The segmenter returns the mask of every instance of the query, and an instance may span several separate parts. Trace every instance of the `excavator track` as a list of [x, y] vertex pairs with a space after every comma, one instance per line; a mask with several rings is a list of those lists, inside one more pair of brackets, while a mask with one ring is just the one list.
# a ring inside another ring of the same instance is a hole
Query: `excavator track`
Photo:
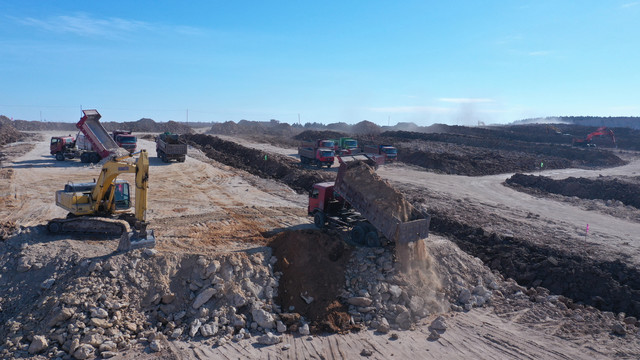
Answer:
[[123, 220], [95, 217], [75, 217], [77, 218], [59, 219], [50, 220], [47, 227], [50, 232], [55, 234], [64, 233], [88, 235], [93, 234], [118, 237], [125, 233], [129, 233], [130, 229], [129, 224]]

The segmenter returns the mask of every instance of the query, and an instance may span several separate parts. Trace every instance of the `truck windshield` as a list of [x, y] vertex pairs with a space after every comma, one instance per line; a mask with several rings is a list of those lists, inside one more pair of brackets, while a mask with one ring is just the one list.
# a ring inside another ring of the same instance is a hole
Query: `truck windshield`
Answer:
[[136, 137], [134, 136], [118, 136], [118, 141], [122, 143], [131, 144], [136, 143]]
[[332, 148], [336, 147], [335, 146], [335, 143], [332, 141], [322, 141], [321, 143], [321, 147]]
[[321, 151], [321, 156], [324, 157], [333, 157], [334, 155], [334, 151]]
[[397, 154], [397, 149], [393, 148], [382, 148], [382, 151], [387, 154]]
[[349, 149], [352, 149], [357, 147], [357, 141], [355, 140], [346, 140], [345, 142], [344, 140], [345, 147]]

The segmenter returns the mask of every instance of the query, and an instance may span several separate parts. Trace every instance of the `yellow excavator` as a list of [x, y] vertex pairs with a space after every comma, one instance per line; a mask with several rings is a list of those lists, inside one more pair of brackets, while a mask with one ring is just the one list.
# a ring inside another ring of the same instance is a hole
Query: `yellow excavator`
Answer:
[[[114, 157], [106, 162], [103, 166], [98, 180], [86, 183], [72, 183], [66, 184], [64, 189], [56, 191], [56, 205], [68, 211], [67, 218], [50, 220], [48, 224], [48, 230], [53, 233], [100, 234], [110, 236], [120, 236], [118, 251], [126, 251], [137, 248], [156, 246], [153, 230], [147, 230], [146, 214], [147, 206], [147, 194], [149, 174], [149, 161], [146, 149], [135, 153], [120, 157]], [[126, 180], [117, 179], [118, 175], [135, 172], [135, 197], [134, 214], [130, 214], [131, 202], [130, 184]], [[136, 155], [140, 155], [134, 161], [130, 160]]]

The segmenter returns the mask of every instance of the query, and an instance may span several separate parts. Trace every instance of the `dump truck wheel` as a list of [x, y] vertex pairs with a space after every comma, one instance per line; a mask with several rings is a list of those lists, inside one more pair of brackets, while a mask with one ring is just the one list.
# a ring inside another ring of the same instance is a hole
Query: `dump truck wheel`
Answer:
[[89, 155], [88, 153], [82, 153], [80, 158], [82, 163], [88, 163], [90, 162]]
[[363, 224], [357, 224], [351, 231], [351, 240], [355, 243], [359, 245], [363, 245], [365, 242], [365, 238], [366, 230]]
[[57, 222], [51, 222], [48, 224], [48, 228], [49, 232], [53, 233], [57, 233], [60, 232], [61, 228], [61, 224], [60, 224]]
[[90, 162], [96, 164], [94, 163], [98, 163], [101, 160], [99, 155], [96, 153], [92, 153], [90, 157]]
[[325, 227], [325, 215], [323, 212], [319, 211], [315, 213], [314, 218], [314, 224], [317, 228], [322, 229]]
[[377, 233], [377, 231], [371, 231], [366, 234], [366, 242], [367, 246], [372, 247], [380, 247], [381, 243]]
[[328, 163], [330, 164], [327, 164], [327, 168], [331, 168], [332, 164]]
[[61, 152], [57, 152], [55, 155], [56, 160], [59, 161], [64, 161], [65, 158], [63, 153]]

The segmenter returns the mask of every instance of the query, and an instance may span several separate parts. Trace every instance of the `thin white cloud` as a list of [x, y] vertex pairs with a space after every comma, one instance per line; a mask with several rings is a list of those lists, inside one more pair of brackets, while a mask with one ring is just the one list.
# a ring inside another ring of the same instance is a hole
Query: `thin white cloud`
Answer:
[[118, 38], [135, 33], [146, 32], [166, 33], [169, 32], [185, 34], [198, 34], [203, 32], [199, 29], [187, 26], [168, 26], [141, 21], [118, 18], [97, 18], [84, 13], [78, 13], [73, 15], [66, 15], [54, 16], [42, 19], [32, 18], [34, 17], [20, 18], [12, 17], [13, 20], [20, 24], [40, 29], [48, 32], [57, 33], [65, 33], [88, 37], [93, 37]]
[[451, 113], [452, 109], [442, 107], [422, 106], [397, 106], [393, 107], [381, 107], [369, 108], [370, 111], [385, 113], [441, 113], [439, 114], [447, 113]]
[[530, 56], [546, 56], [551, 54], [551, 51], [543, 50], [539, 51], [532, 51], [527, 54]]
[[493, 99], [485, 98], [439, 98], [438, 101], [443, 102], [462, 104], [483, 103], [487, 103], [494, 102], [494, 100]]
[[633, 7], [639, 5], [640, 5], [640, 2], [636, 1], [637, 2], [632, 2], [623, 4], [622, 3], [621, 8], [626, 8]]

